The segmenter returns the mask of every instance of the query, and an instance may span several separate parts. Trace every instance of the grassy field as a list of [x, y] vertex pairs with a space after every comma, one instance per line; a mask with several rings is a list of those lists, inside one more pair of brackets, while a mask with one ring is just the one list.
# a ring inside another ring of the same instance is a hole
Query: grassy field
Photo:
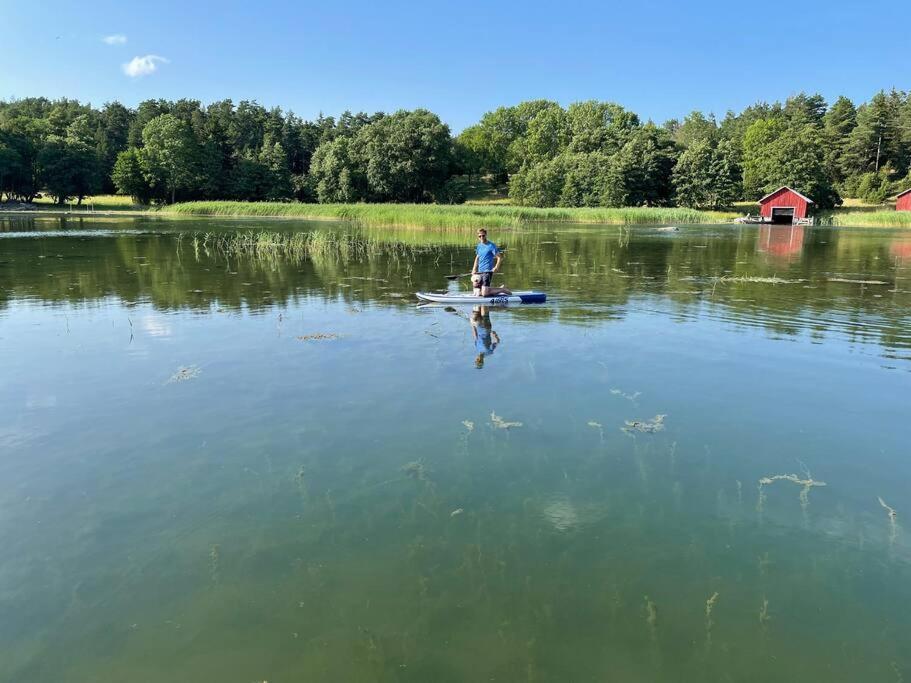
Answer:
[[60, 211], [67, 212], [71, 211], [86, 212], [99, 211], [103, 212], [114, 211], [145, 211], [149, 208], [134, 204], [130, 197], [117, 195], [99, 195], [85, 198], [80, 206], [75, 201], [60, 205], [55, 204], [52, 198], [48, 196], [43, 196], [33, 201], [42, 211]]
[[504, 184], [497, 185], [488, 178], [474, 180], [470, 183], [465, 182], [465, 190], [466, 204], [489, 205], [493, 204], [502, 205], [507, 205], [511, 203], [508, 193], [508, 185]]
[[635, 207], [631, 208], [553, 208], [545, 209], [494, 204], [470, 205], [360, 204], [312, 204], [290, 203], [209, 201], [183, 203], [161, 208], [160, 213], [204, 216], [293, 217], [304, 219], [328, 219], [345, 220], [366, 226], [453, 228], [470, 228], [479, 227], [506, 228], [544, 222], [593, 223], [622, 225], [679, 223], [684, 224], [727, 222], [739, 215], [732, 212], [709, 212], [678, 208]]

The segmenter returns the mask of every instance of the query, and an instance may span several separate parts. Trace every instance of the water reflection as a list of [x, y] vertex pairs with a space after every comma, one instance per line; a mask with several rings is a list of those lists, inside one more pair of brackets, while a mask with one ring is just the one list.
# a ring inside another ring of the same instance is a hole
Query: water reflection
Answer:
[[474, 306], [470, 316], [470, 321], [475, 348], [477, 354], [475, 358], [475, 366], [479, 369], [483, 368], [487, 357], [493, 355], [500, 343], [500, 337], [492, 327], [490, 315], [490, 308], [486, 306]]
[[757, 251], [766, 253], [773, 257], [789, 262], [799, 260], [803, 250], [805, 231], [804, 226], [782, 226], [762, 225], [759, 230]]
[[[555, 306], [527, 316], [549, 321], [553, 315], [575, 326], [595, 326], [623, 318], [643, 302], [681, 322], [709, 315], [744, 328], [765, 328], [776, 336], [833, 335], [857, 343], [881, 345], [889, 357], [911, 349], [911, 245], [911, 233], [870, 229], [855, 230], [780, 226], [697, 226], [666, 234], [646, 229], [621, 233], [611, 225], [592, 228], [526, 228], [509, 235], [510, 255], [504, 267], [512, 289], [545, 289]], [[148, 302], [162, 311], [191, 310], [203, 312], [221, 309], [263, 313], [308, 299], [342, 300], [354, 308], [411, 306], [413, 291], [437, 289], [444, 276], [471, 258], [464, 232], [385, 230], [359, 231], [363, 238], [387, 247], [367, 254], [343, 254], [298, 259], [227, 256], [193, 241], [193, 233], [268, 229], [274, 231], [327, 230], [326, 223], [185, 220], [0, 218], [0, 311], [16, 301], [79, 305], [99, 303], [112, 296], [131, 306]], [[23, 233], [39, 239], [19, 239]]]

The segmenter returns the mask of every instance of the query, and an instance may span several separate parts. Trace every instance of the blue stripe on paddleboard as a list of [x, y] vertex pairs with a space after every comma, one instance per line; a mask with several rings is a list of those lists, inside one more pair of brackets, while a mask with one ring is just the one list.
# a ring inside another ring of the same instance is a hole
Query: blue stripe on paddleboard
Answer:
[[530, 294], [525, 294], [519, 295], [522, 303], [544, 303], [546, 300], [546, 295], [543, 293], [534, 293]]

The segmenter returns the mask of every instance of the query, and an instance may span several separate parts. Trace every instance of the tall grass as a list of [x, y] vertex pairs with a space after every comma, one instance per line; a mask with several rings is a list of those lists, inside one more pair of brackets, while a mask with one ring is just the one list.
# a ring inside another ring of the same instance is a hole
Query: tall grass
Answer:
[[372, 256], [408, 257], [431, 249], [397, 242], [387, 242], [372, 240], [356, 234], [317, 230], [309, 232], [273, 232], [267, 231], [223, 233], [215, 232], [198, 233], [188, 237], [194, 251], [215, 252], [231, 257], [251, 257], [259, 260], [286, 259], [300, 261], [305, 258], [322, 259], [363, 260]]
[[182, 203], [162, 208], [160, 212], [181, 215], [211, 216], [290, 217], [305, 219], [343, 220], [366, 226], [387, 227], [470, 228], [478, 227], [509, 228], [535, 223], [553, 222], [631, 225], [637, 224], [700, 223], [717, 223], [731, 220], [739, 214], [728, 212], [715, 212], [678, 208], [637, 207], [625, 208], [541, 208], [495, 205], [427, 205], [405, 204], [317, 204], [262, 202], [200, 201]]
[[853, 227], [902, 227], [911, 228], [911, 212], [905, 211], [883, 210], [885, 211], [840, 211], [822, 214], [817, 217], [816, 224], [824, 226]]

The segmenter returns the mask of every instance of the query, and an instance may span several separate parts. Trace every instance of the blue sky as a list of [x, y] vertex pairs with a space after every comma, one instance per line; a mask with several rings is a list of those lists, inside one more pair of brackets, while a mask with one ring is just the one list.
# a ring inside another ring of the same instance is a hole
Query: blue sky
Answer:
[[[697, 109], [722, 115], [761, 99], [773, 101], [802, 90], [821, 93], [831, 101], [841, 93], [861, 102], [881, 88], [911, 89], [911, 3], [885, 0], [867, 2], [780, 0], [758, 3], [705, 1], [553, 2], [413, 2], [349, 0], [343, 3], [259, 2], [31, 2], [0, 0], [4, 25], [0, 63], [0, 98], [33, 96], [72, 97], [98, 105], [115, 98], [131, 106], [146, 98], [254, 99], [267, 106], [279, 105], [309, 119], [317, 114], [424, 107], [435, 111], [458, 132], [492, 108], [534, 98], [551, 98], [564, 104], [583, 99], [612, 100], [659, 122]], [[151, 63], [152, 73], [128, 75], [123, 66], [138, 57], [138, 71]], [[127, 40], [107, 45], [102, 38], [117, 35]]]

